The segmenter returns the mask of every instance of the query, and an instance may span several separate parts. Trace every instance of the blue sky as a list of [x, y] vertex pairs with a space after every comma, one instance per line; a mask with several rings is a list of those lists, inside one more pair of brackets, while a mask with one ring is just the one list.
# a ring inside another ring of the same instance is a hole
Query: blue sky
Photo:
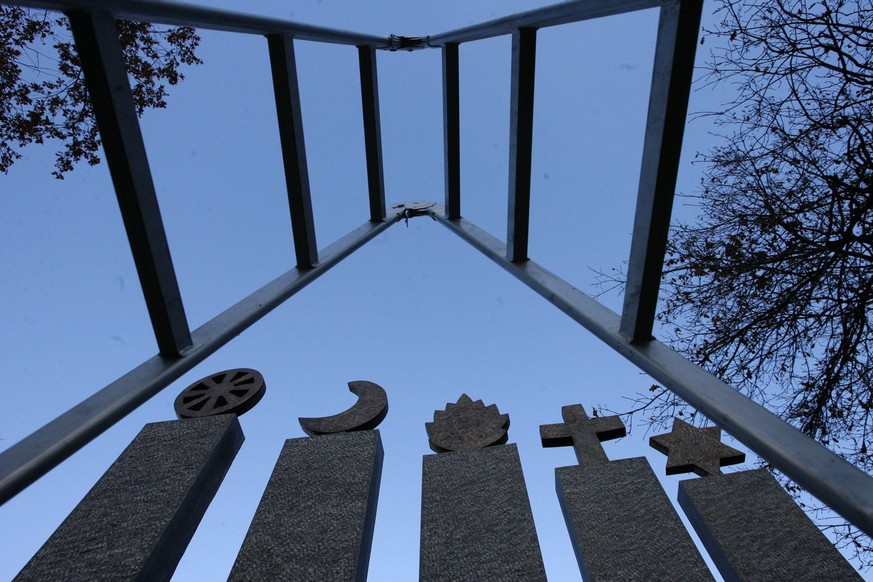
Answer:
[[[580, 579], [554, 490], [553, 468], [576, 463], [571, 449], [541, 449], [537, 425], [560, 421], [561, 405], [578, 403], [621, 409], [635, 392], [647, 390], [652, 381], [557, 310], [434, 221], [420, 217], [392, 227], [0, 509], [0, 579], [12, 578], [146, 422], [172, 419], [174, 396], [197, 378], [228, 368], [251, 367], [264, 373], [267, 396], [240, 420], [247, 439], [178, 569], [176, 580], [214, 580], [227, 576], [284, 439], [303, 436], [296, 417], [331, 415], [353, 404], [345, 382], [362, 378], [384, 386], [392, 409], [381, 426], [386, 457], [369, 575], [372, 581], [416, 579], [422, 454], [430, 454], [423, 423], [464, 392], [511, 415], [510, 442], [518, 443], [548, 575], [555, 580]], [[62, 182], [51, 178], [51, 147], [31, 147], [7, 176], [0, 176], [0, 244], [2, 344], [7, 371], [7, 396], [0, 412], [0, 449], [4, 449], [152, 355], [156, 349], [106, 166], [79, 168]], [[186, 81], [172, 91], [167, 110], [147, 113], [141, 123], [183, 297], [192, 329], [294, 265], [294, 258], [265, 39], [260, 37], [201, 31], [203, 65], [189, 70]], [[621, 268], [628, 257], [658, 12], [648, 11], [544, 30], [538, 34], [530, 257], [584, 291], [596, 293], [594, 269]], [[317, 237], [321, 248], [367, 220], [368, 213], [356, 51], [352, 48], [296, 42]], [[443, 200], [440, 52], [378, 54], [386, 190], [389, 204], [416, 199]], [[504, 37], [461, 47], [462, 211], [465, 217], [503, 239], [505, 231], [508, 156], [510, 40]], [[226, 0], [209, 5], [376, 34], [435, 33], [548, 4], [544, 2], [338, 2], [334, 0], [289, 4], [259, 0], [240, 5]], [[689, 125], [678, 190], [692, 192], [698, 178], [692, 156], [712, 144], [705, 121]], [[643, 427], [605, 447], [611, 459], [646, 455], [660, 475], [666, 458], [648, 447]], [[727, 98], [701, 88], [692, 95], [691, 111], [701, 111]], [[600, 299], [618, 312], [622, 297], [613, 293]], [[665, 489], [675, 499], [677, 478], [664, 478]], [[679, 200], [676, 215], [694, 216]]]

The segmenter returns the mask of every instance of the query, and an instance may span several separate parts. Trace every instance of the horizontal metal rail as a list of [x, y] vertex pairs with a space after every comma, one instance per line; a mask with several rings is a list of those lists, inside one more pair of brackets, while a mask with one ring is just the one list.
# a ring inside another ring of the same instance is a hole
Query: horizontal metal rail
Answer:
[[506, 256], [506, 247], [503, 242], [464, 219], [449, 220], [441, 210], [432, 212], [433, 217], [542, 296], [623, 356], [728, 432], [867, 534], [873, 536], [873, 479], [829, 450], [662, 343], [655, 340], [633, 343], [620, 331], [620, 316], [531, 260], [514, 264]]
[[0, 504], [4, 503], [78, 450], [249, 327], [364, 244], [378, 235], [400, 219], [400, 214], [393, 213], [380, 223], [367, 222], [320, 252], [321, 262], [309, 269], [292, 269], [253, 293], [203, 325], [193, 332], [194, 347], [181, 358], [168, 358], [157, 355], [105, 387], [0, 454]]
[[486, 22], [427, 37], [427, 45], [433, 47], [440, 47], [448, 43], [460, 43], [485, 39], [512, 33], [521, 28], [541, 28], [635, 11], [659, 6], [662, 2], [658, 0], [576, 0], [512, 15]]
[[114, 15], [116, 18], [178, 26], [187, 26], [204, 29], [262, 35], [287, 34], [297, 39], [360, 46], [370, 46], [378, 48], [387, 48], [389, 44], [388, 37], [364, 34], [304, 24], [273, 18], [257, 16], [230, 11], [165, 0], [158, 1], [150, 0], [3, 0], [1, 4], [61, 11], [80, 10]]

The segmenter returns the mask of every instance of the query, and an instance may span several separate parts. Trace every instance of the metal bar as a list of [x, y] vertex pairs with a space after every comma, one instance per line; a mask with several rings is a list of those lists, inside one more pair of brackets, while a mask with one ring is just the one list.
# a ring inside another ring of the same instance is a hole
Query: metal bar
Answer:
[[643, 343], [632, 343], [620, 330], [620, 317], [607, 308], [534, 262], [513, 263], [506, 258], [505, 246], [502, 242], [464, 219], [448, 220], [442, 212], [433, 212], [433, 217], [527, 285], [619, 353], [698, 410], [867, 534], [873, 534], [873, 479], [863, 472], [665, 345], [655, 340]]
[[367, 163], [369, 201], [371, 221], [378, 222], [382, 221], [386, 214], [382, 150], [378, 84], [376, 55], [375, 48], [362, 46], [358, 47], [363, 116], [366, 157]]
[[256, 16], [230, 11], [165, 0], [3, 0], [3, 4], [62, 11], [79, 10], [110, 14], [117, 18], [178, 26], [188, 26], [197, 28], [262, 35], [279, 34], [289, 34], [297, 39], [360, 46], [387, 47], [389, 42], [387, 37], [364, 34], [309, 25], [267, 17]]
[[445, 196], [445, 205], [447, 216], [453, 219], [461, 217], [460, 206], [460, 101], [459, 78], [459, 45], [454, 43], [447, 43], [442, 49], [444, 135]]
[[318, 256], [307, 164], [303, 126], [293, 39], [287, 35], [272, 35], [267, 37], [271, 64], [273, 83], [286, 183], [297, 264], [301, 268], [310, 268], [318, 262]]
[[651, 338], [666, 248], [685, 123], [702, 7], [702, 0], [673, 0], [662, 5], [660, 16], [635, 218], [622, 316], [621, 331], [633, 341], [646, 341]]
[[194, 347], [184, 358], [172, 359], [157, 355], [127, 373], [0, 454], [0, 504], [4, 503], [202, 361], [350, 254], [400, 220], [400, 214], [391, 214], [386, 221], [376, 224], [369, 221], [321, 251], [321, 263], [310, 269], [292, 269], [240, 301], [193, 332]]
[[655, 7], [661, 4], [661, 0], [576, 0], [512, 15], [428, 37], [428, 47], [443, 46], [448, 43], [461, 43], [514, 33], [517, 29], [531, 27], [540, 28], [597, 18]]
[[525, 261], [528, 257], [530, 203], [531, 165], [533, 130], [536, 48], [536, 29], [526, 28], [514, 32], [512, 36], [512, 54], [509, 159], [509, 181], [507, 235], [507, 256], [512, 261]]
[[68, 15], [103, 146], [135, 264], [160, 353], [169, 357], [180, 356], [192, 342], [184, 308], [173, 265], [128, 78], [115, 21], [110, 15], [72, 12]]

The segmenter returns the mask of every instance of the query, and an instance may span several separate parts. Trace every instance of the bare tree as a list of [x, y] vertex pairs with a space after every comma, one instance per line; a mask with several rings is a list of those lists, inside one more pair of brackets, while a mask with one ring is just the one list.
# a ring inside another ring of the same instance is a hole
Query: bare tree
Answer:
[[[97, 165], [100, 139], [67, 19], [60, 14], [15, 7], [0, 7], [0, 171], [6, 172], [21, 156], [20, 150], [27, 145], [58, 141], [54, 176], [61, 179], [81, 160]], [[200, 40], [192, 28], [159, 28], [147, 23], [117, 21], [118, 31], [131, 82], [134, 101], [139, 114], [150, 108], [166, 107], [167, 86], [176, 84], [183, 79], [182, 66], [202, 63], [195, 53]]]
[[[868, 472], [873, 468], [869, 449], [873, 435], [873, 329], [869, 310], [873, 301], [873, 4], [868, 1], [719, 0], [720, 24], [703, 36], [713, 47], [703, 83], [734, 87], [736, 97], [720, 111], [710, 113], [719, 131], [719, 145], [701, 157], [704, 170], [700, 190], [688, 198], [700, 208], [698, 221], [673, 227], [665, 268], [660, 321], [672, 344], [704, 367]], [[636, 398], [635, 412], [645, 411], [656, 424], [675, 414], [687, 417], [696, 415], [663, 388], [656, 386]], [[870, 566], [870, 540], [837, 518], [826, 526], [840, 531], [838, 538]]]

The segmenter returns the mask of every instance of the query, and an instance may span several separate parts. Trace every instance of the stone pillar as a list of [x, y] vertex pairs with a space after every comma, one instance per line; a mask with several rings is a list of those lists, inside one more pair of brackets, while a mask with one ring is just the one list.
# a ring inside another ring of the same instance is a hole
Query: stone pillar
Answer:
[[744, 454], [720, 442], [720, 427], [696, 428], [679, 419], [675, 419], [671, 433], [651, 437], [650, 445], [668, 455], [667, 473], [694, 472], [704, 478], [682, 481], [679, 485], [679, 501], [721, 574], [729, 580], [857, 580], [861, 578], [765, 469], [720, 475], [720, 466], [742, 462]]
[[290, 580], [366, 581], [383, 458], [381, 439], [378, 431], [370, 430], [287, 440], [257, 510], [229, 579], [235, 581]]
[[765, 468], [683, 481], [679, 483], [679, 502], [719, 570], [726, 579], [743, 580], [862, 580], [859, 575], [796, 504]]
[[80, 580], [169, 580], [244, 439], [237, 417], [228, 415], [147, 424], [137, 436], [18, 575], [15, 581]]
[[426, 582], [500, 580], [546, 580], [545, 571], [516, 445], [491, 446], [506, 442], [509, 417], [499, 413], [494, 405], [488, 407], [463, 395], [456, 405], [449, 404], [445, 412], [437, 410], [434, 422], [427, 425], [431, 448], [441, 454], [424, 456], [421, 529], [420, 580]]
[[581, 405], [571, 405], [562, 408], [564, 423], [541, 426], [541, 438], [544, 447], [574, 446], [580, 465], [556, 468], [556, 488], [581, 573], [586, 581], [609, 580], [712, 580], [711, 574], [648, 463], [644, 457], [609, 461], [599, 441], [625, 436], [625, 428], [618, 416], [589, 419]]
[[383, 450], [379, 432], [373, 429], [385, 418], [388, 409], [387, 396], [381, 387], [370, 381], [349, 382], [349, 390], [359, 396], [357, 403], [346, 411], [330, 417], [298, 419], [305, 432], [314, 436], [286, 440], [229, 578], [234, 581], [294, 580], [366, 582], [381, 477]]

